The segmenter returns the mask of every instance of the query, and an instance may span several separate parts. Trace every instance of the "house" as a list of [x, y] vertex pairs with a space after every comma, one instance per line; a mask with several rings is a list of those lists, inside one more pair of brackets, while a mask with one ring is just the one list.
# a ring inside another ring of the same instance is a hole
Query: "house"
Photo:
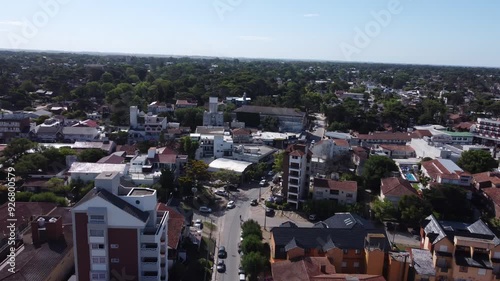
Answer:
[[116, 164], [121, 164], [125, 162], [125, 158], [114, 154], [113, 154], [106, 156], [98, 160], [97, 163], [101, 163]]
[[64, 139], [70, 141], [74, 142], [79, 141], [91, 141], [98, 140], [99, 138], [99, 132], [96, 128], [92, 127], [63, 127], [62, 129], [62, 133], [64, 137]]
[[387, 144], [406, 145], [406, 143], [411, 141], [412, 137], [411, 133], [397, 132], [392, 133], [390, 132], [376, 132], [368, 134], [358, 134], [357, 137], [358, 141], [361, 146], [364, 146], [369, 148], [373, 145], [382, 144]]
[[487, 172], [472, 174], [472, 179], [473, 177], [472, 183], [475, 188], [479, 190], [486, 188], [494, 187], [495, 188], [499, 188], [500, 186], [500, 173], [499, 171], [495, 171], [493, 172]]
[[313, 200], [331, 200], [338, 203], [342, 205], [347, 204], [355, 204], [357, 201], [357, 181], [338, 181], [330, 179], [318, 178], [314, 178], [312, 185], [313, 189]]
[[348, 213], [338, 213], [324, 221], [316, 223], [313, 227], [298, 227], [292, 223], [272, 228], [269, 242], [271, 251], [271, 264], [287, 260], [292, 260], [310, 257], [326, 257], [333, 260], [333, 264], [337, 273], [360, 274], [382, 275], [386, 258], [390, 245], [382, 229], [376, 229], [371, 223], [356, 215]]
[[62, 141], [64, 138], [62, 131], [62, 127], [58, 126], [45, 126], [39, 125], [34, 128], [34, 130], [30, 132], [30, 138], [39, 142], [55, 142]]
[[464, 171], [452, 161], [448, 159], [434, 159], [434, 160], [422, 162], [421, 170], [424, 176], [431, 178], [433, 182], [441, 184], [447, 184], [458, 185], [467, 187], [471, 185], [472, 179], [472, 175], [469, 173]]
[[197, 107], [197, 103], [195, 102], [191, 102], [187, 100], [176, 100], [175, 108], [177, 109], [188, 108], [193, 108]]
[[122, 175], [128, 174], [129, 166], [128, 164], [119, 164], [99, 163], [75, 162], [73, 162], [68, 172], [70, 176], [71, 181], [79, 179], [85, 182], [93, 181], [100, 173], [111, 173], [116, 172]]
[[96, 121], [89, 119], [81, 121], [80, 121], [72, 126], [73, 127], [90, 127], [95, 128], [99, 127], [98, 123]]
[[174, 108], [173, 104], [160, 102], [159, 101], [155, 101], [148, 105], [148, 112], [152, 112], [154, 114], [158, 114], [168, 112], [174, 112]]
[[169, 218], [167, 228], [167, 239], [168, 253], [167, 257], [168, 261], [168, 269], [170, 269], [176, 261], [178, 257], [179, 252], [178, 251], [181, 246], [186, 228], [185, 223], [185, 219], [183, 215], [174, 208], [158, 202], [157, 207], [157, 211], [165, 211], [169, 213]]
[[383, 144], [379, 144], [381, 145], [376, 145], [376, 149], [380, 149], [383, 153], [391, 158], [395, 159], [399, 159], [412, 158], [416, 156], [415, 151], [411, 146], [407, 145], [401, 145]]
[[[410, 250], [411, 268], [413, 271], [414, 280], [435, 280], [436, 275], [436, 271], [435, 266], [433, 262], [432, 254], [427, 250], [411, 248]], [[448, 279], [443, 279], [446, 280]]]
[[340, 139], [325, 139], [315, 143], [311, 148], [311, 151], [315, 157], [319, 157], [323, 159], [331, 159], [343, 156], [344, 155], [348, 155], [350, 152], [350, 146], [347, 140]]
[[[71, 275], [74, 267], [73, 236], [71, 225], [72, 223], [70, 208], [62, 207], [57, 207], [55, 203], [37, 202], [16, 202], [16, 211], [15, 213], [17, 232], [19, 236], [15, 245], [17, 251], [15, 259], [15, 274], [8, 271], [10, 267], [8, 264], [0, 270], [0, 279], [7, 281], [64, 280]], [[7, 203], [0, 206], [0, 228], [7, 230], [10, 223], [7, 219], [9, 213]], [[5, 247], [8, 239], [3, 239], [0, 243], [0, 260], [4, 262], [10, 250], [10, 247]]]
[[252, 132], [250, 129], [244, 128], [236, 128], [231, 131], [232, 139], [233, 139], [233, 143], [251, 143], [252, 141]]
[[429, 254], [423, 254], [418, 258], [419, 264], [426, 265], [425, 275], [432, 276], [430, 262], [435, 269], [435, 280], [495, 280], [496, 276], [500, 273], [500, 240], [489, 228], [482, 220], [478, 220], [471, 224], [462, 222], [446, 221], [438, 221], [433, 215], [429, 215], [422, 223], [421, 236], [421, 249], [429, 252]]
[[326, 257], [307, 257], [296, 260], [289, 260], [272, 263], [271, 268], [272, 276], [274, 281], [286, 281], [293, 280], [310, 281], [325, 280], [346, 281], [350, 280], [365, 281], [383, 281], [387, 280], [383, 276], [377, 275], [355, 274], [350, 274], [336, 273], [336, 270], [330, 259]]
[[95, 188], [88, 192], [72, 209], [74, 241], [77, 241], [75, 248], [75, 272], [78, 280], [110, 280], [122, 278], [125, 274], [129, 280], [168, 280], [167, 251], [169, 211], [157, 210], [157, 195], [156, 190], [147, 188], [127, 188], [120, 185], [120, 173], [105, 172], [98, 175], [95, 179]]
[[397, 206], [400, 199], [404, 196], [411, 196], [413, 195], [418, 196], [418, 192], [412, 186], [409, 181], [400, 177], [390, 177], [381, 179], [381, 184], [380, 197], [382, 200], [387, 199]]
[[352, 162], [355, 166], [356, 175], [360, 176], [363, 172], [364, 163], [368, 158], [369, 153], [368, 150], [360, 146], [353, 146], [352, 149], [351, 160]]
[[284, 153], [283, 160], [283, 176], [282, 193], [287, 199], [288, 204], [293, 208], [298, 209], [300, 208], [302, 203], [307, 197], [309, 191], [310, 167], [312, 153], [307, 145], [301, 144], [294, 144], [288, 146]]
[[246, 127], [258, 127], [269, 118], [273, 118], [278, 121], [278, 126], [281, 132], [301, 132], [306, 124], [306, 117], [305, 113], [294, 110], [296, 109], [261, 106], [254, 106], [244, 105], [234, 110], [236, 114], [238, 122], [245, 122]]

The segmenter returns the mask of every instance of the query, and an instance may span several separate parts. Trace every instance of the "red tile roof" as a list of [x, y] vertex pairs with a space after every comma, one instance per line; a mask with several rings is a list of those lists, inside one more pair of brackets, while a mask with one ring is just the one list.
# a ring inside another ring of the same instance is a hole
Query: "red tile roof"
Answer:
[[459, 123], [454, 126], [453, 127], [457, 129], [468, 130], [470, 129], [473, 124], [474, 126], [474, 123], [472, 122], [461, 122]]
[[119, 164], [123, 163], [125, 159], [122, 157], [112, 154], [113, 155], [106, 156], [98, 160], [97, 163], [104, 163], [115, 164]]
[[376, 133], [368, 134], [358, 134], [358, 138], [361, 140], [393, 140], [410, 141], [412, 136], [408, 133], [398, 132], [394, 133], [380, 132], [374, 132]]
[[251, 130], [243, 128], [238, 128], [233, 130], [232, 129], [232, 134], [235, 135], [239, 136], [246, 135], [251, 135]]
[[472, 175], [473, 178], [475, 182], [480, 184], [483, 183], [489, 183], [491, 187], [491, 185], [496, 185], [500, 184], [500, 172], [485, 172], [481, 173], [477, 173]]
[[290, 156], [294, 156], [301, 157], [305, 154], [303, 151], [297, 150], [295, 150], [291, 152], [290, 155]]
[[332, 141], [336, 144], [335, 145], [339, 146], [348, 147], [350, 146], [348, 142], [346, 140], [340, 139], [336, 139]]
[[439, 159], [436, 159], [428, 161], [422, 162], [422, 168], [423, 166], [431, 178], [437, 180], [438, 176], [442, 178], [451, 179], [459, 179], [461, 175], [462, 175], [466, 176], [471, 174], [470, 173], [462, 171], [449, 171], [440, 163]]
[[433, 136], [431, 132], [428, 130], [417, 130], [413, 132], [413, 135], [419, 138], [427, 137], [431, 137]]
[[131, 145], [125, 144], [127, 145], [118, 145], [116, 151], [124, 151], [128, 154], [126, 155], [135, 155], [136, 150], [138, 150], [137, 146], [135, 145]]
[[401, 197], [405, 195], [418, 195], [418, 193], [407, 180], [403, 179], [399, 177], [392, 177], [388, 178], [385, 178], [381, 180], [381, 193], [385, 195], [386, 196], [394, 196]]
[[177, 155], [177, 152], [171, 148], [167, 147], [162, 147], [158, 149], [160, 155], [161, 154], [173, 154]]
[[[58, 204], [46, 202], [16, 202], [15, 217], [19, 223], [25, 220], [30, 220], [32, 216], [46, 215], [56, 208]], [[8, 211], [8, 205], [9, 204], [5, 203], [0, 206], [0, 229], [5, 230], [7, 229], [8, 222], [7, 221], [9, 212]]]
[[318, 178], [314, 178], [313, 186], [316, 187], [324, 188], [328, 188], [334, 190], [339, 190], [349, 192], [356, 192], [357, 190], [357, 182], [355, 181], [339, 181], [328, 179]]
[[197, 105], [197, 103], [193, 103], [188, 101], [189, 100], [177, 100], [176, 103], [176, 105]]
[[157, 211], [169, 211], [168, 228], [168, 247], [173, 249], [177, 249], [180, 239], [184, 225], [185, 220], [183, 215], [173, 208], [166, 205], [162, 203], [157, 203]]
[[414, 150], [411, 146], [407, 145], [400, 145], [384, 144], [380, 144], [379, 147], [380, 147], [387, 150], [394, 151], [401, 151], [410, 152], [414, 152]]
[[500, 206], [500, 188], [490, 187], [492, 188], [487, 188], [483, 189], [483, 191], [491, 200], [494, 204]]

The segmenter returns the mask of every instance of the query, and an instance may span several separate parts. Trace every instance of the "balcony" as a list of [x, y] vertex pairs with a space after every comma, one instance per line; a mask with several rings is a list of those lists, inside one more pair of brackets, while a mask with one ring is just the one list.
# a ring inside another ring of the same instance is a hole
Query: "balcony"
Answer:
[[158, 248], [156, 244], [146, 245], [148, 244], [143, 244], [143, 245], [141, 248], [141, 256], [144, 257], [158, 257], [158, 252], [159, 254]]
[[289, 187], [288, 191], [289, 195], [290, 193], [297, 194], [298, 194], [298, 188], [294, 187]]
[[141, 264], [141, 269], [144, 271], [157, 271], [159, 269], [159, 265], [156, 258], [156, 261], [153, 262], [153, 261], [144, 262], [144, 260]]

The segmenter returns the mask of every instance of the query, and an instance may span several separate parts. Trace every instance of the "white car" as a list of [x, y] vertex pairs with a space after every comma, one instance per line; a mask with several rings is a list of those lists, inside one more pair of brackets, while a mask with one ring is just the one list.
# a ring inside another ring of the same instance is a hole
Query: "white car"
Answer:
[[202, 219], [197, 219], [194, 224], [194, 226], [201, 230], [203, 229], [203, 224], [201, 220]]
[[267, 185], [267, 183], [265, 179], [264, 179], [260, 181], [259, 186], [263, 187]]
[[211, 213], [212, 211], [212, 209], [205, 206], [203, 206], [199, 208], [199, 211], [203, 213]]
[[226, 209], [230, 209], [235, 208], [235, 202], [234, 201], [230, 201], [228, 202], [226, 207], [228, 208]]

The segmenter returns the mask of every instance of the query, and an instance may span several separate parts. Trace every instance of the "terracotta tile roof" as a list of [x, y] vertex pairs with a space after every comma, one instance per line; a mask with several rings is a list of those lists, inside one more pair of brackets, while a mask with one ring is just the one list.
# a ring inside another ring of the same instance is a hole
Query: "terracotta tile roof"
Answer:
[[[274, 281], [290, 281], [288, 280], [307, 281], [312, 280], [311, 278], [318, 276], [327, 276], [336, 273], [335, 267], [330, 262], [327, 257], [306, 257], [302, 259], [297, 261], [288, 260], [284, 261], [276, 262], [271, 265], [272, 276]], [[322, 273], [321, 267], [324, 266], [324, 270]]]
[[385, 195], [386, 196], [394, 196], [401, 197], [405, 195], [418, 195], [417, 191], [416, 191], [408, 181], [399, 177], [392, 177], [388, 178], [385, 178], [381, 180], [381, 193]]
[[176, 103], [176, 105], [197, 105], [197, 103], [191, 102], [190, 102], [187, 100], [177, 100]]
[[353, 153], [357, 155], [362, 159], [367, 159], [368, 157], [368, 153], [366, 149], [362, 147], [356, 146], [355, 145], [352, 149]]
[[439, 177], [449, 179], [459, 179], [461, 174], [466, 176], [471, 174], [470, 173], [462, 171], [449, 171], [440, 161], [440, 159], [433, 159], [435, 160], [427, 161], [423, 162], [422, 165], [425, 169], [429, 175], [429, 176], [435, 180]]
[[431, 132], [428, 130], [418, 130], [414, 131], [412, 135], [413, 135], [419, 138], [427, 137], [431, 137], [433, 136]]
[[112, 154], [113, 155], [106, 156], [98, 160], [97, 163], [106, 163], [115, 164], [119, 164], [123, 163], [125, 159], [122, 157]]
[[299, 151], [299, 154], [301, 155], [291, 155], [294, 156], [301, 156], [305, 154], [307, 150], [307, 154], [310, 156], [312, 156], [312, 152], [311, 151], [307, 149], [306, 145], [302, 144], [292, 144], [287, 147], [286, 152], [290, 153], [290, 155], [295, 151]]
[[124, 151], [128, 154], [126, 155], [135, 155], [135, 151], [138, 149], [136, 145], [131, 145], [125, 144], [127, 145], [118, 145], [116, 151]]
[[172, 249], [177, 249], [182, 233], [184, 227], [184, 223], [185, 219], [183, 215], [179, 213], [176, 209], [168, 206], [162, 203], [157, 203], [157, 211], [169, 211], [168, 228], [168, 246]]
[[361, 140], [393, 140], [410, 141], [412, 136], [408, 133], [398, 132], [393, 133], [381, 132], [374, 132], [376, 133], [368, 134], [358, 134], [358, 138]]
[[497, 188], [493, 187], [491, 188], [487, 188], [483, 189], [483, 191], [490, 199], [494, 204], [500, 206], [500, 188]]
[[[28, 220], [33, 216], [46, 215], [56, 208], [58, 204], [46, 202], [16, 202], [15, 218], [16, 218], [18, 222], [22, 222], [23, 219]], [[0, 206], [0, 226], [2, 230], [7, 229], [8, 223], [7, 221], [9, 212], [8, 211], [8, 205], [9, 204], [5, 203]]]
[[328, 179], [318, 178], [314, 178], [314, 182], [313, 183], [314, 187], [329, 188], [333, 190], [338, 190], [350, 192], [356, 192], [357, 190], [357, 182], [355, 181], [339, 181]]
[[411, 146], [407, 145], [398, 145], [384, 144], [380, 144], [379, 147], [380, 147], [387, 150], [394, 151], [401, 151], [410, 152], [414, 152], [414, 150]]
[[477, 173], [472, 175], [474, 182], [481, 184], [482, 183], [489, 183], [490, 185], [491, 186], [500, 184], [500, 172], [484, 172], [482, 173]]
[[160, 155], [161, 154], [173, 154], [177, 155], [177, 152], [171, 148], [167, 147], [162, 147], [158, 149]]
[[348, 142], [346, 140], [340, 139], [336, 139], [332, 141], [336, 144], [335, 145], [339, 146], [348, 147], [350, 146]]
[[453, 127], [457, 129], [468, 130], [470, 129], [473, 124], [474, 126], [474, 123], [472, 122], [461, 122], [459, 123], [454, 126]]
[[233, 130], [232, 129], [232, 134], [235, 135], [239, 136], [246, 135], [250, 135], [252, 134], [250, 130], [248, 129], [242, 128], [238, 128]]
[[291, 152], [290, 155], [290, 156], [294, 156], [301, 157], [305, 154], [303, 151], [297, 150], [295, 150]]

